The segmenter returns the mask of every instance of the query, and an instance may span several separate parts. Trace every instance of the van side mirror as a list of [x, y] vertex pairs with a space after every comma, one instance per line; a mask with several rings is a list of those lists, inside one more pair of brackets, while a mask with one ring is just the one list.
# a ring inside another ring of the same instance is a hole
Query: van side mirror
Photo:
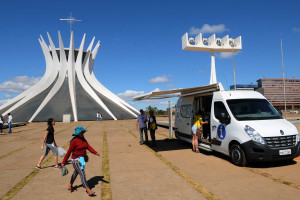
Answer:
[[229, 115], [222, 112], [220, 115], [220, 116], [219, 120], [221, 124], [226, 124], [226, 125], [230, 124], [231, 120], [231, 119]]

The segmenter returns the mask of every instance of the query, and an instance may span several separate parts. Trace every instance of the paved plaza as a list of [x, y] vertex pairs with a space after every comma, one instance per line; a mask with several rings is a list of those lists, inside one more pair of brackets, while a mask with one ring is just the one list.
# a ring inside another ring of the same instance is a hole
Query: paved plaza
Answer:
[[[68, 123], [55, 123], [55, 138], [58, 145], [66, 149], [76, 126], [84, 126], [88, 131], [85, 136], [91, 146], [101, 154], [100, 158], [89, 153], [90, 160], [87, 164], [86, 169], [87, 180], [90, 186], [96, 193], [95, 199], [114, 199], [119, 200], [128, 199], [132, 200], [145, 199], [170, 199], [174, 200], [180, 199], [184, 200], [189, 199], [252, 199], [299, 199], [300, 193], [300, 160], [296, 159], [290, 162], [255, 164], [243, 168], [232, 165], [228, 158], [217, 153], [193, 153], [188, 144], [180, 144], [174, 139], [168, 139], [168, 129], [158, 128], [156, 135], [158, 141], [156, 147], [151, 148], [145, 145], [139, 145], [139, 134], [136, 128], [135, 120], [121, 120], [117, 121], [108, 121], [100, 122], [92, 121]], [[81, 184], [79, 176], [75, 181], [78, 191], [71, 193], [66, 189], [74, 169], [71, 164], [66, 165], [70, 173], [62, 178], [60, 170], [54, 169], [53, 153], [50, 152], [41, 171], [35, 169], [38, 160], [43, 153], [40, 147], [45, 133], [46, 123], [31, 123], [25, 126], [13, 128], [13, 134], [7, 134], [7, 128], [0, 136], [0, 198], [5, 199], [42, 199], [90, 199]], [[107, 166], [101, 162], [110, 162]], [[107, 154], [102, 153], [107, 147]], [[59, 163], [63, 159], [59, 157]]]

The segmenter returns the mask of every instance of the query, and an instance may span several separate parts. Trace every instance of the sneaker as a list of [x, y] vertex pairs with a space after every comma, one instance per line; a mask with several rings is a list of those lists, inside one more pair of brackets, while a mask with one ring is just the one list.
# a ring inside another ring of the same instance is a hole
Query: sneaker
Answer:
[[41, 170], [43, 169], [39, 166], [37, 166], [34, 168]]
[[141, 142], [140, 141], [140, 145], [143, 145], [145, 143]]

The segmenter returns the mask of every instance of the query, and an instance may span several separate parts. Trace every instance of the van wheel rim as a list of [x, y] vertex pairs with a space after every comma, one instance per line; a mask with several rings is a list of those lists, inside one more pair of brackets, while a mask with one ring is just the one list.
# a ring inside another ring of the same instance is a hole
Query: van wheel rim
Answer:
[[232, 153], [233, 154], [233, 158], [235, 162], [239, 162], [241, 159], [241, 154], [239, 150], [238, 149], [234, 149]]

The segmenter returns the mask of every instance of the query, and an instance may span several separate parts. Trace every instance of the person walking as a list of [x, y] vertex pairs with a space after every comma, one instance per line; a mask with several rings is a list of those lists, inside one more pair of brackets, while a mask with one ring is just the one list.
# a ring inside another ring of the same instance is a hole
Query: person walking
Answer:
[[47, 124], [48, 124], [48, 128], [46, 130], [45, 136], [44, 136], [42, 144], [41, 149], [44, 149], [44, 144], [46, 147], [44, 153], [40, 158], [37, 165], [36, 166], [37, 169], [41, 170], [41, 164], [46, 156], [47, 156], [50, 150], [53, 152], [54, 156], [54, 160], [55, 164], [54, 168], [56, 169], [60, 169], [60, 167], [58, 164], [58, 158], [57, 145], [54, 138], [54, 129], [55, 121], [53, 118], [49, 118]]
[[136, 123], [136, 127], [138, 131], [139, 129], [140, 137], [140, 145], [144, 144], [143, 133], [144, 130], [145, 136], [146, 144], [148, 144], [148, 137], [147, 130], [147, 126], [146, 124], [148, 120], [147, 121], [147, 117], [146, 115], [142, 109], [140, 109], [140, 115], [138, 115]]
[[101, 113], [97, 112], [97, 121], [100, 121], [100, 114]]
[[71, 153], [72, 153], [72, 164], [74, 168], [74, 172], [71, 178], [70, 182], [68, 186], [68, 190], [72, 192], [77, 190], [73, 187], [73, 184], [79, 173], [81, 180], [82, 184], [89, 196], [93, 196], [95, 192], [90, 189], [86, 180], [85, 169], [85, 162], [87, 162], [86, 155], [86, 150], [88, 150], [92, 153], [100, 157], [100, 154], [92, 148], [84, 137], [84, 133], [89, 130], [85, 130], [82, 126], [79, 126], [75, 128], [75, 133], [71, 135], [73, 136], [72, 140], [70, 141], [70, 145], [68, 150], [61, 164], [62, 167], [64, 167], [66, 162], [68, 159]]
[[4, 119], [2, 115], [0, 115], [0, 129], [2, 134], [3, 125], [4, 123]]
[[157, 128], [156, 119], [155, 115], [154, 117], [154, 113], [151, 109], [149, 112], [150, 118], [149, 116], [148, 129], [150, 131], [151, 141], [152, 139], [151, 144], [151, 146], [154, 147], [156, 146], [155, 132]]
[[99, 113], [99, 117], [100, 123], [102, 120], [102, 115], [103, 114]]
[[12, 123], [13, 119], [10, 113], [8, 113], [8, 120], [7, 120], [9, 131], [7, 132], [12, 133], [12, 128], [11, 130], [12, 126]]

